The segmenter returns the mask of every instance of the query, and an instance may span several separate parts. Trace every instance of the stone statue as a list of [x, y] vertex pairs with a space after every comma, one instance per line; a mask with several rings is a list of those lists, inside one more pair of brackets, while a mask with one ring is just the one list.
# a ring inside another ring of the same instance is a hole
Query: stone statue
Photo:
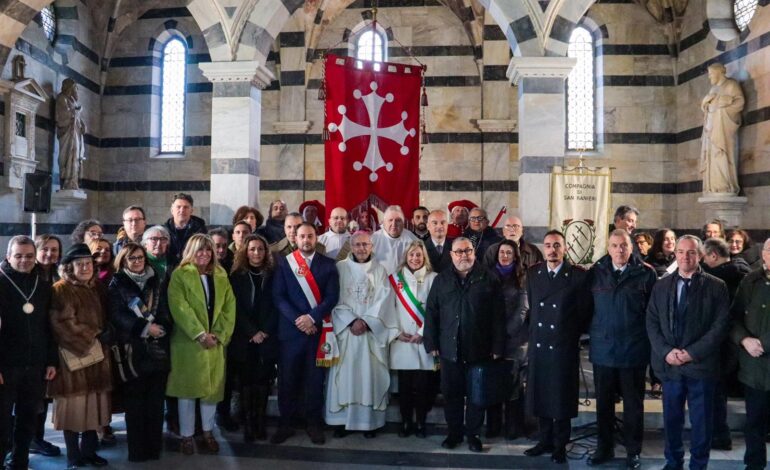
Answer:
[[81, 170], [81, 161], [85, 160], [84, 145], [84, 134], [86, 130], [85, 124], [81, 117], [82, 107], [78, 100], [78, 92], [76, 83], [69, 78], [62, 81], [62, 90], [56, 100], [56, 122], [59, 145], [59, 157], [60, 185], [62, 190], [67, 189], [75, 190], [79, 189], [79, 178]]
[[703, 178], [703, 193], [737, 195], [739, 190], [737, 175], [737, 131], [741, 124], [741, 112], [744, 107], [745, 101], [743, 93], [737, 81], [726, 77], [726, 70], [723, 64], [715, 63], [708, 67], [708, 76], [712, 86], [707, 96], [703, 99], [701, 107], [704, 113], [704, 121], [700, 162], [700, 170]]

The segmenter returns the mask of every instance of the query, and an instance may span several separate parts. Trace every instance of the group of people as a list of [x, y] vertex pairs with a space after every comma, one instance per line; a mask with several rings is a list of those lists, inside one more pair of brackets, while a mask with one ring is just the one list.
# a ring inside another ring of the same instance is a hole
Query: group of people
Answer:
[[[266, 221], [256, 208], [245, 206], [236, 210], [231, 228], [210, 228], [194, 212], [192, 196], [174, 194], [170, 218], [162, 225], [148, 226], [142, 207], [128, 206], [114, 244], [107, 240], [98, 220], [78, 223], [67, 251], [54, 235], [12, 237], [0, 269], [0, 452], [8, 469], [27, 468], [29, 451], [53, 455], [59, 450], [42, 439], [48, 399], [53, 399], [53, 428], [64, 431], [68, 468], [108, 464], [97, 452], [100, 440], [109, 440], [111, 413], [125, 411], [129, 461], [138, 462], [160, 458], [164, 417], [169, 431], [179, 436], [179, 450], [186, 455], [220, 451], [213, 430], [216, 423], [232, 431], [241, 425], [245, 442], [267, 439], [266, 408], [276, 378], [280, 420], [269, 441], [277, 445], [290, 439], [302, 425], [314, 444], [325, 444], [325, 424], [338, 439], [356, 431], [372, 439], [383, 426], [390, 397], [397, 394], [401, 417], [398, 436], [427, 437], [426, 420], [440, 389], [448, 433], [441, 446], [451, 450], [466, 440], [470, 451], [482, 452], [481, 433], [515, 439], [528, 434], [531, 416], [538, 420], [538, 441], [525, 455], [550, 454], [553, 462], [565, 463], [572, 418], [577, 417], [581, 335], [588, 334], [594, 378], [599, 439], [588, 465], [600, 465], [614, 458], [615, 398], [623, 401], [623, 434], [627, 468], [640, 469], [646, 380], [662, 389], [667, 470], [684, 467], [682, 435], [686, 402], [692, 426], [690, 468], [706, 468], [711, 448], [730, 446], [730, 430], [726, 424], [726, 399], [737, 378], [744, 386], [747, 412], [745, 464], [752, 469], [765, 468], [766, 415], [770, 402], [770, 363], [764, 355], [770, 324], [763, 319], [770, 299], [770, 240], [757, 250], [743, 229], [727, 234], [716, 219], [704, 227], [704, 239], [662, 228], [654, 237], [635, 231], [640, 211], [628, 205], [617, 208], [605, 256], [588, 269], [568, 263], [564, 235], [555, 229], [543, 235], [542, 250], [525, 240], [523, 222], [516, 216], [503, 217], [501, 232], [494, 229], [485, 210], [468, 201], [454, 201], [447, 211], [417, 207], [409, 220], [397, 205], [385, 209], [380, 227], [375, 214], [351, 222], [345, 208], [333, 208], [328, 216], [315, 200], [302, 205], [301, 212], [289, 212], [283, 200], [272, 201]], [[487, 382], [496, 384], [495, 394], [483, 393]]]

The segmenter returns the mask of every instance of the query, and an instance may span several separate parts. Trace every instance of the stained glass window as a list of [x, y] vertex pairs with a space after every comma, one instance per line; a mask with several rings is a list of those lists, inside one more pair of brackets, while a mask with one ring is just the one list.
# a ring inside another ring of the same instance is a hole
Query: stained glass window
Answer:
[[577, 27], [573, 32], [570, 39], [568, 51], [568, 56], [577, 59], [577, 64], [568, 76], [567, 85], [568, 97], [567, 95], [568, 150], [595, 149], [595, 88], [594, 71], [593, 40], [589, 31], [582, 27]]
[[162, 92], [161, 125], [161, 152], [183, 152], [184, 146], [186, 69], [186, 48], [181, 39], [174, 38], [165, 45], [163, 52]]
[[757, 0], [735, 0], [733, 5], [736, 25], [740, 31], [745, 31], [754, 14], [755, 14], [758, 2]]
[[50, 43], [53, 42], [55, 38], [56, 32], [56, 18], [54, 9], [53, 5], [49, 5], [40, 10], [40, 18], [43, 30]]
[[381, 62], [386, 59], [385, 48], [385, 43], [382, 34], [369, 29], [360, 34], [357, 42], [356, 57], [361, 60]]

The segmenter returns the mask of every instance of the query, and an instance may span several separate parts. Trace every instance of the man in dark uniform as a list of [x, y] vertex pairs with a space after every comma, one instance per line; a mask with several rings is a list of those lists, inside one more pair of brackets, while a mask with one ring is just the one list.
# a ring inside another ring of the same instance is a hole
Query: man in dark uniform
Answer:
[[571, 431], [571, 418], [576, 417], [578, 412], [579, 370], [579, 339], [582, 332], [586, 329], [591, 310], [591, 298], [587, 283], [587, 272], [578, 266], [569, 265], [564, 259], [566, 245], [563, 233], [553, 230], [546, 233], [544, 240], [545, 263], [535, 265], [527, 271], [527, 291], [530, 304], [527, 399], [529, 412], [539, 418], [540, 434], [538, 444], [524, 452], [527, 456], [537, 456], [550, 452], [554, 463], [566, 463], [566, 447]]
[[452, 260], [450, 255], [451, 249], [452, 239], [447, 237], [447, 220], [445, 212], [441, 210], [435, 210], [429, 213], [427, 227], [430, 235], [425, 242], [426, 250], [434, 272], [440, 273], [443, 270], [452, 267]]
[[431, 237], [427, 227], [427, 220], [430, 212], [425, 206], [419, 206], [414, 209], [411, 222], [411, 230], [418, 239], [424, 242]]

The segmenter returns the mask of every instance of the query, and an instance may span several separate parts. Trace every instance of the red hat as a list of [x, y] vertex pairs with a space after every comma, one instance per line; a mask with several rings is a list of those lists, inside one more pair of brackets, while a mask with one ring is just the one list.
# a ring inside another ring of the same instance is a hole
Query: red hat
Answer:
[[304, 221], [304, 210], [309, 206], [313, 206], [317, 209], [317, 213], [318, 221], [307, 221], [309, 222], [315, 225], [315, 224], [320, 223], [321, 228], [325, 229], [326, 225], [325, 207], [320, 201], [316, 200], [309, 200], [301, 203], [299, 207], [299, 211], [303, 216]]
[[478, 207], [478, 205], [471, 201], [467, 200], [458, 200], [450, 203], [449, 202], [448, 208], [450, 212], [456, 207], [459, 206], [465, 207], [469, 211], [477, 207]]

